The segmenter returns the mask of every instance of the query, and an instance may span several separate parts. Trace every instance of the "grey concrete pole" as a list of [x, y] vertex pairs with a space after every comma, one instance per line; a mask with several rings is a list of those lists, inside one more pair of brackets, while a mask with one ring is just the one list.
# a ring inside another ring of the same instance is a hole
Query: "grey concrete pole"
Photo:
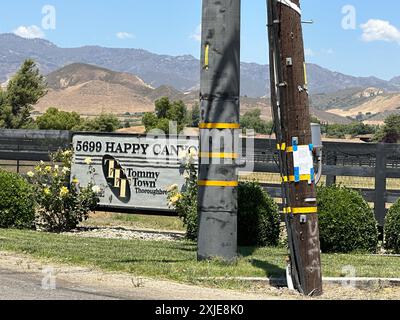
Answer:
[[199, 219], [198, 248], [198, 259], [201, 260], [218, 257], [228, 261], [233, 260], [237, 257], [237, 192], [238, 180], [236, 162], [238, 155], [235, 138], [238, 134], [240, 114], [240, 0], [203, 0], [201, 71], [200, 105], [201, 109], [200, 138], [199, 191], [198, 201]]

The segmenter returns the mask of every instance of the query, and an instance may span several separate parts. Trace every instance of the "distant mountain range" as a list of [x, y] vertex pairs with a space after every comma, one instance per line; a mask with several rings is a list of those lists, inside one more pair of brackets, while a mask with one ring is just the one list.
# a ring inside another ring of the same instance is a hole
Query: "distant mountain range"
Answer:
[[[31, 58], [35, 60], [43, 73], [47, 74], [74, 63], [82, 63], [94, 65], [119, 72], [129, 73], [137, 76], [152, 87], [156, 88], [163, 85], [171, 87], [181, 92], [192, 91], [199, 88], [199, 77], [200, 61], [190, 55], [178, 56], [159, 55], [140, 49], [127, 49], [107, 48], [96, 46], [87, 46], [76, 48], [61, 48], [46, 40], [40, 39], [25, 39], [12, 34], [0, 34], [0, 83], [5, 81], [17, 70], [24, 59]], [[308, 69], [310, 92], [314, 94], [327, 94], [352, 88], [364, 88], [375, 87], [390, 92], [400, 91], [400, 76], [388, 81], [382, 80], [375, 77], [356, 77], [334, 72], [314, 64], [309, 64]], [[254, 97], [262, 97], [269, 94], [269, 66], [253, 63], [241, 63], [242, 96]]]
[[[173, 100], [182, 100], [190, 109], [199, 99], [199, 91], [195, 90], [184, 93], [170, 86], [162, 86], [154, 88], [135, 75], [128, 73], [122, 73], [91, 65], [74, 63], [49, 74], [46, 78], [49, 90], [46, 96], [42, 98], [35, 107], [36, 112], [43, 113], [50, 107], [56, 107], [65, 111], [74, 111], [86, 116], [97, 115], [102, 112], [112, 113], [120, 115], [154, 111], [154, 101], [165, 96]], [[258, 107], [262, 112], [262, 116], [266, 119], [271, 119], [271, 110], [268, 98], [261, 98], [241, 97], [241, 114]], [[320, 110], [311, 109], [312, 114], [325, 122], [334, 123], [349, 123], [349, 119]]]

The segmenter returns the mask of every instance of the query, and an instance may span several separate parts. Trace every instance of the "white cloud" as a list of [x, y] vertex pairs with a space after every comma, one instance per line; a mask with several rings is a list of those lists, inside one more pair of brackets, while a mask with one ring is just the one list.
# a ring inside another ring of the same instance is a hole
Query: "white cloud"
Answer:
[[362, 39], [366, 42], [381, 41], [392, 42], [396, 42], [400, 44], [400, 31], [395, 26], [391, 25], [389, 21], [387, 21], [376, 19], [370, 19], [369, 21], [361, 25], [361, 29], [363, 30]]
[[195, 31], [190, 35], [190, 39], [192, 39], [199, 42], [201, 41], [201, 34], [202, 28], [201, 24], [199, 25], [198, 25]]
[[322, 49], [321, 51], [323, 54], [330, 55], [334, 54], [336, 52], [331, 48], [327, 49]]
[[120, 32], [116, 33], [117, 38], [122, 39], [131, 39], [135, 38], [134, 34], [126, 32]]
[[13, 33], [21, 37], [30, 39], [39, 38], [44, 38], [45, 36], [44, 32], [41, 29], [41, 28], [35, 25], [30, 25], [32, 26], [20, 26], [12, 32], [15, 32]]
[[311, 57], [315, 56], [315, 54], [313, 50], [309, 48], [306, 48], [305, 51], [305, 56], [307, 57]]

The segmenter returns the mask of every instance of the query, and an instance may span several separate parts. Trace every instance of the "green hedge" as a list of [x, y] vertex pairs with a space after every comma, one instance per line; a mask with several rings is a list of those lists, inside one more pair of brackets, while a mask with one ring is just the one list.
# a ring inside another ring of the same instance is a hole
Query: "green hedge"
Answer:
[[238, 190], [239, 207], [238, 210], [238, 244], [241, 246], [275, 246], [279, 244], [280, 224], [280, 219], [279, 208], [272, 198], [266, 193], [260, 185], [254, 182], [248, 182], [244, 183], [240, 183]]
[[322, 187], [318, 188], [318, 196], [319, 216], [320, 230], [321, 250], [324, 252], [344, 253], [353, 252], [368, 252], [372, 253], [376, 252], [378, 244], [378, 228], [373, 211], [368, 204], [363, 198], [360, 193], [342, 186], [332, 186], [328, 187]]
[[[240, 183], [238, 190], [238, 246], [275, 246], [279, 244], [280, 224], [280, 218], [279, 209], [272, 198], [265, 192], [259, 184], [253, 182], [249, 183]], [[192, 202], [185, 205], [186, 209], [182, 218], [187, 229], [186, 237], [190, 240], [196, 241], [198, 232], [198, 223], [197, 202], [192, 200], [190, 196], [187, 200]]]
[[0, 228], [31, 228], [34, 226], [35, 212], [35, 207], [32, 188], [28, 182], [18, 174], [11, 173], [0, 170]]
[[386, 218], [384, 232], [384, 239], [385, 237], [384, 245], [385, 249], [391, 250], [395, 253], [400, 253], [400, 198], [389, 210]]

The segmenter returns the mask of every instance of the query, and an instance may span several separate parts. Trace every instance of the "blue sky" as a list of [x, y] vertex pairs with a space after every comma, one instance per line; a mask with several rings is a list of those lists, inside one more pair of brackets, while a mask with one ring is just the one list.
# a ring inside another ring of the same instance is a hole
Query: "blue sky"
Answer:
[[[14, 0], [3, 1], [0, 13], [0, 33], [13, 32], [25, 36], [43, 37], [62, 47], [75, 47], [85, 45], [98, 45], [110, 47], [142, 48], [156, 53], [176, 55], [189, 54], [198, 57], [200, 44], [196, 38], [201, 18], [201, 0], [115, 0], [111, 1], [87, 0]], [[304, 25], [304, 32], [307, 60], [333, 70], [357, 76], [375, 76], [386, 79], [400, 75], [400, 1], [396, 0], [377, 1], [373, 0], [302, 0], [303, 20], [313, 19], [315, 23], [311, 25]], [[267, 63], [266, 12], [265, 0], [242, 0], [242, 60], [248, 62]], [[55, 29], [47, 29], [42, 24], [43, 17], [42, 10], [44, 5], [51, 5], [56, 9]], [[344, 30], [341, 22], [345, 16], [341, 11], [345, 5], [354, 6], [355, 13], [354, 29]]]

